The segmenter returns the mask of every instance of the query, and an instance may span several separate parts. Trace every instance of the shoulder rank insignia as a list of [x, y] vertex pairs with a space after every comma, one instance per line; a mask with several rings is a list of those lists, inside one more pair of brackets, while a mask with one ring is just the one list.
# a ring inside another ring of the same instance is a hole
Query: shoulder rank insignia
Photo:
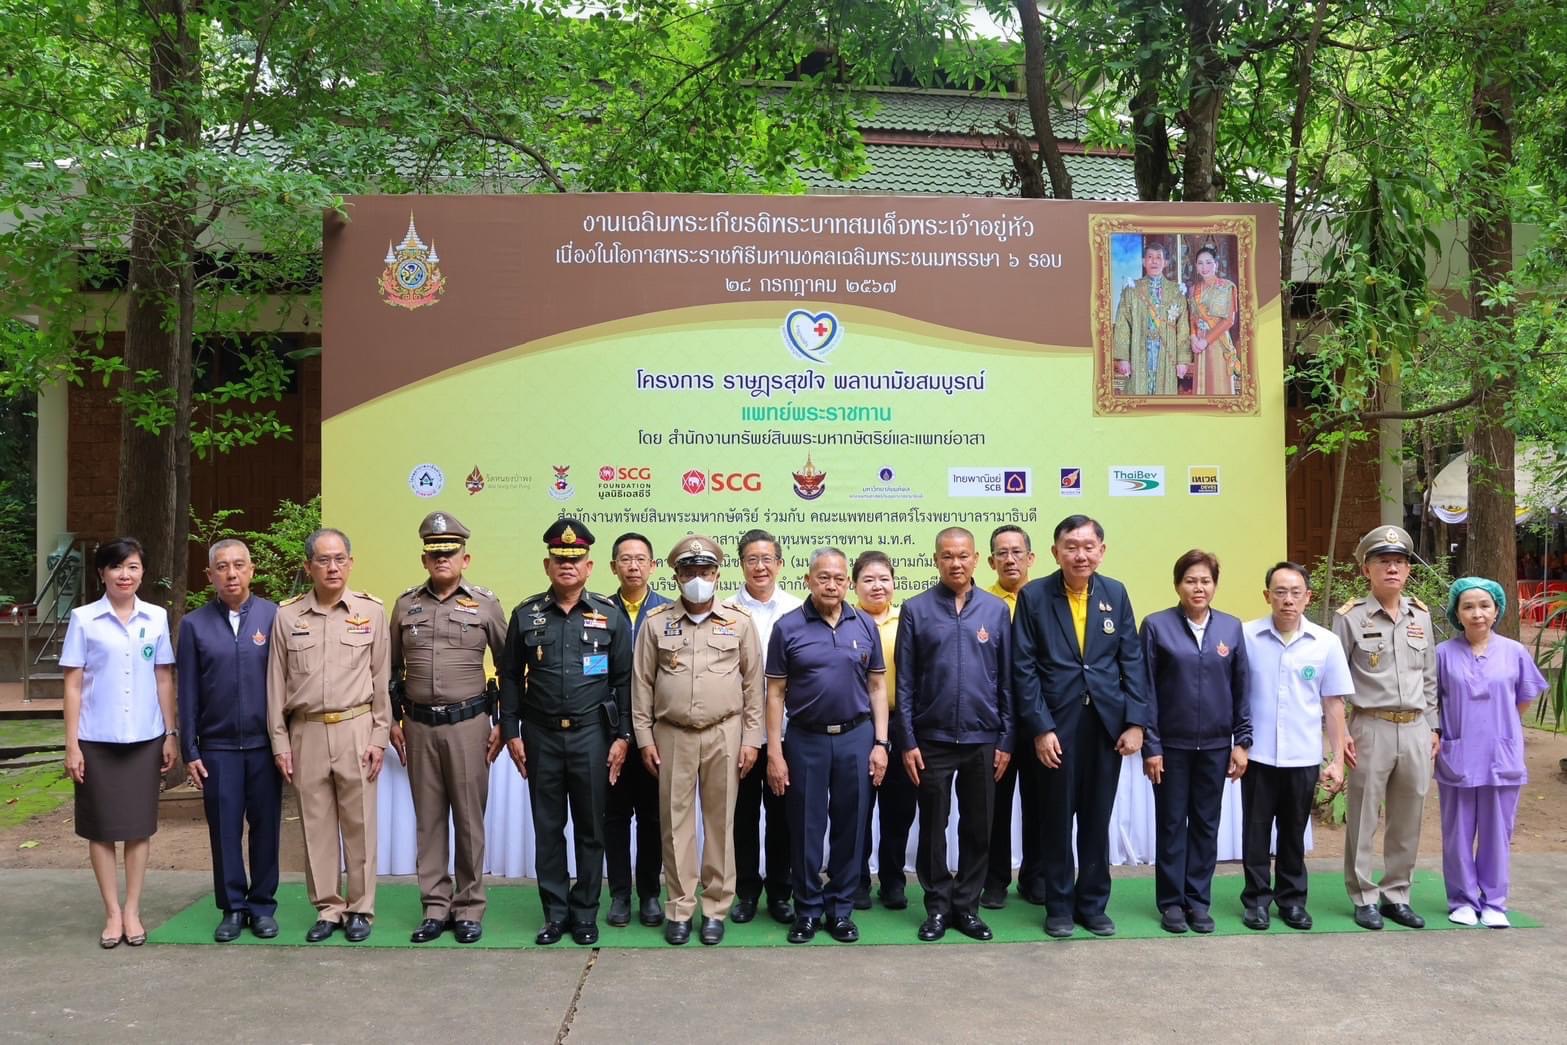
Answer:
[[1339, 615], [1346, 615], [1360, 600], [1352, 598], [1341, 605], [1335, 612]]
[[645, 613], [644, 619], [650, 618], [668, 611], [676, 605], [675, 603], [662, 603], [657, 606], [647, 610]]
[[383, 600], [378, 597], [367, 592], [357, 591], [352, 593], [357, 597], [366, 599], [379, 605], [383, 604]]
[[284, 600], [278, 604], [280, 607], [292, 605], [304, 599], [306, 593], [300, 593]]
[[399, 597], [413, 594], [419, 591], [419, 590], [425, 586], [422, 583], [416, 584], [407, 588], [401, 593]]
[[1429, 612], [1427, 605], [1417, 597], [1411, 596], [1410, 601], [1411, 605], [1420, 610], [1425, 612]]
[[493, 591], [482, 586], [476, 585], [469, 585], [470, 590], [481, 597], [498, 601]]
[[726, 602], [721, 604], [722, 608], [737, 616], [748, 618], [751, 617], [750, 611], [744, 607], [732, 602]]

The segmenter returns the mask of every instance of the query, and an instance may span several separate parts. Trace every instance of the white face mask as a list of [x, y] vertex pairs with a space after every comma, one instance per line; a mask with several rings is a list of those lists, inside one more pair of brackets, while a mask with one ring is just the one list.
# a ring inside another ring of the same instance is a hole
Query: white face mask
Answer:
[[710, 601], [713, 597], [716, 587], [716, 580], [698, 576], [690, 578], [681, 585], [682, 594], [689, 603], [699, 605]]

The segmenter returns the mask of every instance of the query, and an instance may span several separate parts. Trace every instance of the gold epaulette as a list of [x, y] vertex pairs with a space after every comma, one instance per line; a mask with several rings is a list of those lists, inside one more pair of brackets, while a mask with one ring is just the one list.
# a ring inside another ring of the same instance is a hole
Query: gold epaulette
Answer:
[[1424, 604], [1418, 597], [1411, 596], [1410, 599], [1412, 605], [1422, 611], [1429, 613], [1430, 611], [1426, 604]]
[[378, 597], [367, 592], [359, 591], [351, 593], [356, 597], [363, 598], [374, 602], [379, 605], [383, 604], [383, 600]]
[[1345, 615], [1361, 600], [1352, 598], [1344, 603], [1336, 610], [1336, 614], [1341, 615]]
[[307, 593], [300, 593], [282, 601], [279, 604], [280, 608], [288, 606], [300, 601], [304, 598]]
[[665, 612], [678, 606], [676, 602], [670, 602], [666, 603], [661, 603], [655, 607], [645, 611], [644, 620]]

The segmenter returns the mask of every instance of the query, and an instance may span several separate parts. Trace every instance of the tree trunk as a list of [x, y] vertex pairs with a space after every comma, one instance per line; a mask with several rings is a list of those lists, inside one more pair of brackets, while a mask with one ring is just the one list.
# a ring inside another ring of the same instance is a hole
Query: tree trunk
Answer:
[[[1381, 523], [1402, 526], [1405, 518], [1403, 495], [1403, 420], [1395, 418], [1378, 421], [1379, 447], [1379, 519]], [[1400, 413], [1403, 408], [1400, 360], [1396, 353], [1390, 353], [1379, 380], [1380, 411]]]
[[[187, 587], [190, 429], [194, 303], [194, 177], [177, 175], [154, 187], [132, 213], [124, 361], [129, 366], [124, 392], [142, 394], [168, 388], [173, 394], [161, 403], [173, 416], [153, 416], [132, 397], [123, 396], [117, 529], [136, 537], [144, 544], [149, 581], [140, 594], [167, 607], [175, 621], [182, 611]], [[198, 36], [185, 0], [154, 0], [147, 5], [153, 20], [149, 33], [149, 81], [154, 114], [148, 125], [145, 146], [148, 150], [183, 151], [197, 148], [200, 128], [196, 105], [201, 87]]]
[[1155, 18], [1151, 17], [1143, 25], [1139, 34], [1140, 59], [1138, 74], [1138, 87], [1129, 100], [1134, 152], [1134, 170], [1139, 200], [1160, 201], [1169, 200], [1174, 185], [1167, 120], [1159, 107], [1159, 88], [1162, 72], [1155, 43], [1158, 30]]
[[1218, 130], [1217, 125], [1233, 69], [1218, 47], [1225, 29], [1219, 5], [1213, 0], [1183, 0], [1183, 11], [1187, 27], [1191, 81], [1185, 115], [1183, 149], [1182, 200], [1212, 202], [1219, 198], [1215, 174]]
[[[1478, 335], [1493, 344], [1512, 340], [1514, 312], [1510, 303], [1489, 298], [1483, 291], [1512, 276], [1512, 225], [1503, 189], [1512, 161], [1513, 97], [1508, 62], [1515, 51], [1504, 45], [1510, 41], [1496, 40], [1493, 46], [1478, 47], [1472, 115], [1485, 156], [1474, 180], [1480, 193], [1468, 222], [1472, 315], [1481, 323]], [[1468, 555], [1473, 573], [1499, 581], [1507, 597], [1506, 612], [1496, 630], [1515, 639], [1519, 635], [1514, 477], [1515, 436], [1507, 424], [1510, 403], [1517, 379], [1512, 369], [1496, 377], [1476, 371], [1473, 387], [1478, 394], [1469, 475]], [[1491, 14], [1502, 8], [1505, 17], [1506, 2], [1491, 5]]]
[[1042, 196], [1044, 183], [1040, 168], [1048, 176], [1052, 198], [1072, 199], [1072, 179], [1066, 168], [1053, 127], [1050, 105], [1051, 95], [1046, 82], [1046, 53], [1048, 48], [1036, 0], [1015, 0], [1025, 51], [1024, 87], [1034, 132], [1034, 144], [1038, 150], [1037, 157], [1018, 155], [1019, 149], [1013, 152], [1014, 165], [1018, 170], [1023, 196]]

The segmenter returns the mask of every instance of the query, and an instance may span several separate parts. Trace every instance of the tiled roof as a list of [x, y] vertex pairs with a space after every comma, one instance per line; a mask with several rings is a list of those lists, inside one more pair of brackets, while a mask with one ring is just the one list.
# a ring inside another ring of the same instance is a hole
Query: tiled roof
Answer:
[[[899, 193], [953, 195], [1014, 195], [1002, 188], [1002, 175], [1011, 169], [1010, 159], [1003, 153], [967, 148], [934, 147], [911, 145], [872, 144], [866, 147], [869, 171], [853, 181], [839, 181], [820, 171], [801, 172], [812, 193]], [[1064, 159], [1073, 180], [1073, 195], [1080, 199], [1105, 200], [1135, 200], [1137, 196], [1132, 160], [1125, 158], [1067, 154]]]
[[[1032, 135], [1032, 124], [1025, 98], [1018, 95], [979, 95], [960, 91], [899, 88], [883, 88], [863, 92], [875, 104], [860, 121], [861, 130], [889, 130], [934, 133], [994, 135], [999, 123], [1015, 113], [1023, 135]], [[1052, 127], [1058, 140], [1078, 141], [1085, 130], [1085, 122], [1080, 112], [1052, 109]]]

